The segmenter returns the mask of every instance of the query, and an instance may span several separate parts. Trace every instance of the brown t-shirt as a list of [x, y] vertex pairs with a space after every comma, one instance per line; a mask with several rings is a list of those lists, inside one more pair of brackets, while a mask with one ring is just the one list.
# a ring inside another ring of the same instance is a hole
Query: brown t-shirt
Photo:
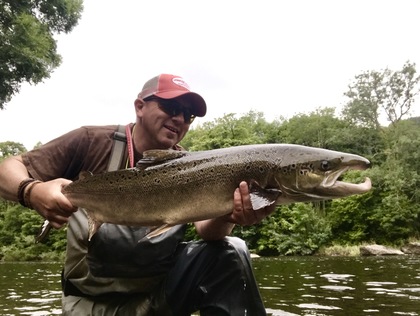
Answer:
[[116, 131], [117, 125], [110, 125], [108, 126], [85, 126], [72, 131], [57, 138], [38, 148], [28, 152], [22, 155], [23, 161], [31, 176], [42, 181], [47, 181], [58, 178], [64, 178], [72, 180], [76, 179], [81, 171], [89, 171], [93, 173], [98, 173], [106, 171], [107, 166], [111, 153], [114, 132]]
[[[137, 292], [149, 292], [159, 283], [163, 276], [165, 270], [169, 269], [173, 262], [174, 254], [178, 244], [182, 241], [185, 231], [185, 225], [178, 225], [157, 238], [138, 242], [138, 235], [145, 229], [104, 223], [89, 243], [88, 238], [88, 226], [86, 214], [82, 209], [71, 215], [67, 228], [67, 242], [66, 259], [64, 269], [64, 279], [69, 280], [71, 284], [87, 295], [97, 295], [116, 292], [130, 293]], [[113, 137], [118, 125], [108, 126], [84, 126], [55, 139], [40, 147], [22, 155], [23, 161], [28, 171], [32, 177], [44, 181], [60, 178], [75, 180], [81, 171], [89, 171], [94, 174], [106, 171], [109, 161], [114, 141]], [[124, 162], [128, 156], [126, 152]]]

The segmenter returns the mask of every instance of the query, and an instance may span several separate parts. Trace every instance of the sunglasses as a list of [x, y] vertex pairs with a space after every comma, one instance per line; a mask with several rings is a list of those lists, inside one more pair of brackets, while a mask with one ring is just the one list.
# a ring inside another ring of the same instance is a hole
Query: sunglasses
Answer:
[[168, 100], [157, 98], [148, 98], [143, 101], [155, 101], [158, 105], [159, 109], [171, 117], [177, 116], [181, 113], [183, 114], [184, 122], [187, 124], [191, 124], [194, 120], [196, 116], [192, 114], [191, 115], [191, 110], [189, 108], [185, 107], [176, 101], [174, 100]]

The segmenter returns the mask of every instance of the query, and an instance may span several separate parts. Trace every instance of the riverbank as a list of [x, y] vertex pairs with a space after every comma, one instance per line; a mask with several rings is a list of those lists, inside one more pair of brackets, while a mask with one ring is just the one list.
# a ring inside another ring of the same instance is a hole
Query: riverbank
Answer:
[[353, 246], [343, 245], [335, 245], [327, 247], [321, 247], [315, 255], [322, 256], [347, 256], [351, 257], [356, 256], [383, 255], [395, 255], [416, 254], [420, 254], [420, 241], [416, 240], [413, 240], [400, 247], [398, 246], [388, 246], [373, 244], [351, 245]]
[[[349, 245], [334, 245], [326, 247], [321, 247], [313, 256], [332, 256], [353, 257], [371, 255], [399, 255], [409, 254], [420, 255], [420, 240], [413, 240], [400, 247], [398, 246], [385, 246], [373, 244]], [[64, 262], [65, 252], [52, 251], [50, 252], [41, 252], [37, 254], [29, 252], [24, 249], [18, 249], [11, 247], [0, 248], [0, 262]], [[376, 254], [374, 249], [371, 253], [367, 253], [365, 249], [376, 248]], [[261, 256], [256, 254], [255, 254], [251, 254], [254, 259]]]

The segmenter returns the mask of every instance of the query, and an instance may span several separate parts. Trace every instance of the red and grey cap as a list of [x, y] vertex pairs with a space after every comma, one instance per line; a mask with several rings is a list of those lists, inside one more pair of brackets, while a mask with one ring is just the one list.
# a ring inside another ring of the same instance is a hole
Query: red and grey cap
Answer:
[[177, 76], [169, 74], [161, 74], [146, 82], [143, 87], [142, 91], [138, 94], [138, 98], [143, 99], [151, 96], [155, 96], [164, 99], [171, 99], [183, 96], [185, 99], [189, 101], [192, 107], [192, 114], [197, 116], [202, 117], [206, 114], [206, 104], [203, 98], [198, 94], [190, 91], [189, 87], [182, 77]]

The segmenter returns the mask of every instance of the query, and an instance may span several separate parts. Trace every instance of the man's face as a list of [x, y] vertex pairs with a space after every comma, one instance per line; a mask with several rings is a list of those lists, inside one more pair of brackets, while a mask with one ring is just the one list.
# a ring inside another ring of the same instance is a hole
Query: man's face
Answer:
[[141, 107], [137, 106], [137, 116], [140, 118], [144, 136], [149, 139], [141, 141], [148, 141], [150, 149], [167, 149], [172, 147], [181, 141], [187, 132], [190, 126], [188, 113], [190, 108], [188, 103], [184, 100], [178, 98], [173, 104], [174, 100], [164, 100], [160, 103], [159, 99], [153, 99], [148, 101], [144, 101]]

